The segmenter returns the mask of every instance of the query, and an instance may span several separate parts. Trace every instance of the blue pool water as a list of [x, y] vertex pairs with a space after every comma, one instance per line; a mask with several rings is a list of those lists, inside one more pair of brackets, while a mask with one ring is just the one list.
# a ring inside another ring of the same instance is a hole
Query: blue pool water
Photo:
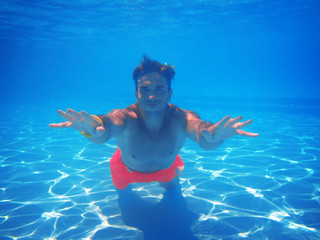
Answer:
[[[320, 39], [320, 3], [316, 0], [197, 0], [175, 1], [128, 0], [110, 1], [101, 0], [43, 1], [1, 0], [0, 5], [0, 194], [0, 240], [127, 239], [177, 239], [222, 240], [240, 239], [283, 240], [320, 239], [320, 89], [319, 85]], [[245, 129], [261, 134], [258, 138], [234, 137], [213, 151], [206, 151], [188, 140], [179, 154], [185, 163], [185, 169], [181, 175], [181, 188], [166, 192], [156, 183], [132, 185], [132, 191], [117, 192], [111, 181], [109, 161], [117, 147], [114, 140], [102, 145], [90, 143], [79, 133], [69, 129], [50, 129], [47, 124], [62, 121], [55, 111], [70, 108], [87, 111], [92, 114], [106, 113], [115, 108], [124, 108], [135, 101], [134, 86], [131, 75], [144, 53], [158, 61], [175, 65], [176, 76], [172, 84], [173, 90], [172, 103], [186, 109], [196, 111], [205, 120], [216, 122], [226, 115], [246, 117], [254, 122]]]
[[[145, 184], [133, 184], [133, 193], [118, 194], [112, 184], [109, 166], [109, 160], [116, 148], [114, 141], [101, 145], [90, 143], [77, 132], [70, 130], [58, 130], [48, 129], [47, 123], [54, 120], [59, 120], [54, 111], [60, 103], [9, 105], [1, 109], [4, 115], [1, 121], [1, 184], [0, 233], [1, 239], [243, 239], [320, 239], [320, 200], [319, 167], [320, 145], [319, 120], [320, 104], [311, 108], [314, 113], [310, 113], [310, 106], [283, 105], [277, 104], [262, 107], [253, 103], [239, 103], [239, 110], [222, 100], [214, 104], [177, 99], [175, 103], [193, 108], [207, 119], [217, 120], [227, 112], [233, 115], [243, 114], [254, 119], [254, 125], [248, 129], [262, 133], [257, 139], [249, 139], [238, 137], [231, 139], [213, 151], [205, 151], [189, 140], [180, 153], [186, 165], [185, 170], [181, 175], [181, 194], [178, 190], [167, 194], [157, 183]], [[120, 100], [104, 105], [104, 109], [112, 109], [115, 104], [126, 104]], [[86, 107], [96, 114], [102, 110], [93, 103]], [[291, 110], [302, 113], [293, 115]]]

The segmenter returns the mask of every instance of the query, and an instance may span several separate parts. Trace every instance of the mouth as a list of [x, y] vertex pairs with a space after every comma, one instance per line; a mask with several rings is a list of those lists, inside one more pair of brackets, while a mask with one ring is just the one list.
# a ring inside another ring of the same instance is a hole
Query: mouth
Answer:
[[146, 102], [147, 106], [151, 107], [152, 108], [157, 107], [159, 104], [159, 102], [155, 102], [151, 101], [150, 102]]

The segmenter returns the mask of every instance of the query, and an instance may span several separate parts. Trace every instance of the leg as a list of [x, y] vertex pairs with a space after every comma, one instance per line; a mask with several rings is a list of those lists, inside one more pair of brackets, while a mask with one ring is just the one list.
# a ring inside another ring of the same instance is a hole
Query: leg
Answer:
[[175, 188], [178, 186], [179, 186], [179, 176], [176, 177], [169, 182], [160, 182], [161, 187], [165, 188], [167, 190]]

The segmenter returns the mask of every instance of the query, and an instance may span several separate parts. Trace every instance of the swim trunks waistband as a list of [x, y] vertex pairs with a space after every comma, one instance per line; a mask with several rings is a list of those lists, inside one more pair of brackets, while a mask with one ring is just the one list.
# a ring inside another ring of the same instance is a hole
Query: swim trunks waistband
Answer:
[[110, 166], [112, 178], [113, 183], [116, 188], [120, 189], [124, 189], [131, 183], [149, 183], [154, 181], [161, 182], [169, 182], [176, 177], [182, 172], [184, 168], [184, 164], [182, 160], [178, 154], [173, 164], [169, 168], [150, 173], [143, 173], [135, 171], [129, 171], [126, 165], [122, 162], [121, 157], [121, 153], [120, 149], [117, 149], [110, 161]]

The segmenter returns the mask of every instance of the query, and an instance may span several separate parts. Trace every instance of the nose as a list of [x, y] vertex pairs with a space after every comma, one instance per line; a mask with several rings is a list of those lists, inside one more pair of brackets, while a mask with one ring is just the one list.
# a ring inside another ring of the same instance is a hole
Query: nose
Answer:
[[150, 94], [149, 97], [149, 99], [154, 99], [154, 94]]

